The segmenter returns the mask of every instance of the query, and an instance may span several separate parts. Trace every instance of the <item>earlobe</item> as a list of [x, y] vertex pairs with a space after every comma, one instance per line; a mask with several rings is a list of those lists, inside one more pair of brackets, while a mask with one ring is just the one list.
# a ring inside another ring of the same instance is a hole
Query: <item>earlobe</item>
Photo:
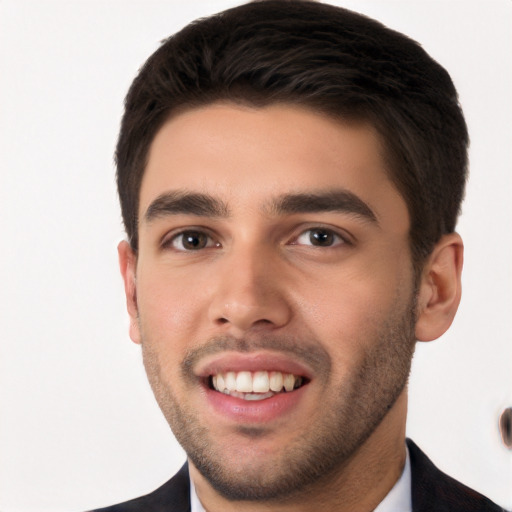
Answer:
[[127, 241], [121, 241], [118, 246], [118, 255], [121, 274], [123, 278], [125, 291], [127, 309], [130, 319], [130, 325], [129, 330], [130, 338], [136, 343], [141, 344], [141, 339], [138, 318], [137, 296], [136, 285], [136, 270], [137, 256]]
[[461, 277], [463, 262], [463, 243], [461, 237], [456, 233], [452, 233], [443, 236], [435, 246], [424, 268], [418, 294], [418, 313], [416, 325], [416, 339], [420, 341], [431, 341], [437, 339], [450, 327], [459, 306], [461, 295]]

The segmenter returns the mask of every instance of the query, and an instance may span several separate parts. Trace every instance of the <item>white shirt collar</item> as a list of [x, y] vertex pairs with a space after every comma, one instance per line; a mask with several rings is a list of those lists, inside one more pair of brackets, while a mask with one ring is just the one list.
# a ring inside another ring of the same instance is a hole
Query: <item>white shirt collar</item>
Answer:
[[[401, 476], [390, 491], [373, 512], [412, 512], [411, 483], [411, 473], [409, 451], [407, 450], [405, 465]], [[192, 480], [190, 479], [191, 512], [206, 512], [199, 500]]]
[[376, 508], [373, 512], [412, 512], [411, 470], [410, 458], [408, 449], [406, 446], [406, 459], [404, 468], [400, 477], [393, 487], [386, 496]]
[[191, 508], [191, 512], [206, 512], [199, 499], [195, 490], [195, 487], [191, 478], [189, 476], [190, 480], [190, 488]]

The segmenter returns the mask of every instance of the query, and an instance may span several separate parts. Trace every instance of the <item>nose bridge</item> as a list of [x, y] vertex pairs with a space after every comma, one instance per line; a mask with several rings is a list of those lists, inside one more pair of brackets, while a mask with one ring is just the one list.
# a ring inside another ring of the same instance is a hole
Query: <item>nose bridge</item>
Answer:
[[278, 278], [280, 271], [279, 256], [273, 248], [241, 244], [233, 249], [223, 258], [218, 279], [218, 284], [214, 299], [211, 306], [210, 319], [218, 324], [228, 324], [234, 328], [244, 331], [256, 326], [267, 326], [267, 328], [277, 328], [283, 326], [289, 321], [291, 314], [290, 306], [287, 301], [282, 279]]

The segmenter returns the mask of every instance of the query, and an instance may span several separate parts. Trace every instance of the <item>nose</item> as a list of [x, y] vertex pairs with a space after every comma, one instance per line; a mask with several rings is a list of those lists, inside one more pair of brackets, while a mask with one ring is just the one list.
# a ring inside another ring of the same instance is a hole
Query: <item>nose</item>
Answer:
[[209, 319], [218, 326], [222, 326], [224, 331], [236, 335], [240, 335], [248, 331], [258, 329], [275, 330], [288, 324], [292, 316], [292, 310], [290, 302], [287, 298], [287, 287], [281, 265], [278, 261], [278, 257], [270, 255], [262, 250], [246, 250], [231, 254], [225, 257], [217, 269], [218, 273], [215, 277], [215, 287], [209, 311]]

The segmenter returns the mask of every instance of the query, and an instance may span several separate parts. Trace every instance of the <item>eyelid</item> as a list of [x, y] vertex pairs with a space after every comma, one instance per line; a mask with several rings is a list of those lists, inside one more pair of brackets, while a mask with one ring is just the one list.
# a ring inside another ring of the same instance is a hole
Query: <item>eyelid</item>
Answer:
[[187, 226], [174, 229], [166, 233], [161, 239], [159, 246], [163, 249], [167, 249], [171, 248], [179, 252], [195, 252], [191, 250], [189, 251], [182, 249], [178, 249], [173, 246], [173, 242], [179, 237], [187, 233], [197, 233], [202, 234], [209, 238], [213, 243], [213, 244], [208, 245], [204, 248], [208, 248], [216, 246], [220, 246], [220, 244], [212, 233], [210, 229], [200, 226]]
[[[306, 227], [301, 227], [300, 231], [295, 235], [293, 237], [289, 245], [303, 245], [296, 242], [302, 236], [311, 231], [317, 230], [321, 231], [325, 231], [331, 233], [340, 239], [342, 243], [336, 243], [331, 246], [326, 246], [323, 248], [333, 248], [338, 247], [342, 245], [353, 245], [355, 241], [354, 237], [345, 230], [338, 228], [333, 227], [329, 225], [321, 224], [313, 224]], [[311, 244], [303, 244], [308, 245], [314, 246]]]
[[[343, 229], [320, 223], [306, 225], [302, 225], [291, 238], [287, 245], [304, 245], [297, 243], [299, 237], [310, 231], [317, 230], [322, 230], [330, 232], [341, 240], [341, 243], [337, 243], [331, 246], [326, 246], [323, 248], [333, 248], [345, 245], [354, 245], [355, 241], [355, 237]], [[161, 237], [159, 245], [161, 249], [167, 249], [172, 248], [173, 241], [187, 232], [195, 232], [203, 234], [209, 238], [213, 243], [204, 248], [219, 247], [222, 245], [219, 241], [219, 237], [214, 234], [212, 230], [203, 226], [192, 225], [179, 227], [167, 232]], [[179, 252], [194, 252], [183, 249], [174, 249]]]

